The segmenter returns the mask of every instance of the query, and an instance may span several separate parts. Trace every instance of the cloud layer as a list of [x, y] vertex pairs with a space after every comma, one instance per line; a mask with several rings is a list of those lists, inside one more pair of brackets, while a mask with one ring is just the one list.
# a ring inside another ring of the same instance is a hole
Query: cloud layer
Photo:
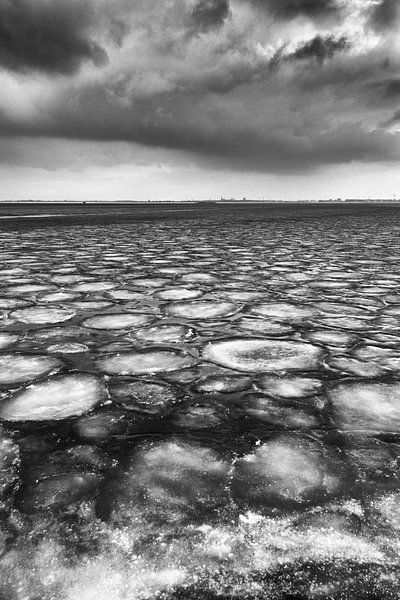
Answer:
[[[157, 0], [0, 0], [0, 162], [8, 153], [17, 163], [20, 153], [14, 150], [25, 138], [49, 138], [68, 141], [123, 142], [182, 152], [199, 164], [217, 168], [273, 173], [312, 170], [324, 165], [357, 162], [387, 162], [399, 160], [400, 80], [399, 45], [395, 31], [400, 17], [397, 0], [170, 0], [162, 3]], [[43, 167], [47, 169], [48, 153], [43, 154]]]

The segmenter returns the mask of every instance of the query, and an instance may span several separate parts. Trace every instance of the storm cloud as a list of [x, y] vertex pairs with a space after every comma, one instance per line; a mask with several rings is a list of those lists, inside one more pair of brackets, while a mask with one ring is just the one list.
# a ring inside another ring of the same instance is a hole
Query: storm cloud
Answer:
[[[14, 139], [49, 139], [63, 144], [92, 143], [133, 144], [160, 152], [175, 152], [206, 168], [273, 173], [313, 171], [326, 165], [397, 161], [400, 157], [400, 147], [397, 123], [400, 71], [396, 40], [382, 31], [390, 28], [396, 5], [388, 0], [345, 3], [333, 0], [172, 0], [168, 4], [153, 0], [0, 0], [0, 77], [2, 88], [0, 99], [0, 162]], [[28, 151], [23, 154], [25, 165], [29, 160]], [[16, 162], [20, 154], [12, 152]]]
[[7, 69], [18, 71], [38, 70], [53, 73], [70, 74], [77, 70], [81, 63], [86, 60], [91, 60], [96, 64], [100, 66], [107, 61], [107, 56], [104, 50], [89, 33], [90, 28], [95, 18], [94, 7], [87, 2], [55, 0], [50, 1], [40, 0], [0, 0], [0, 64]]

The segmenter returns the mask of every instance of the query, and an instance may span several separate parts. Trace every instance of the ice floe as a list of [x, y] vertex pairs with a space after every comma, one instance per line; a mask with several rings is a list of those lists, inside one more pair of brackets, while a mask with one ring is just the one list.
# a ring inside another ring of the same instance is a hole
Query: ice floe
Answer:
[[60, 360], [48, 356], [13, 354], [5, 354], [0, 356], [0, 385], [16, 385], [22, 383], [28, 382], [46, 375], [50, 373], [59, 370], [63, 365]]
[[293, 399], [306, 397], [315, 395], [322, 391], [323, 384], [321, 380], [311, 378], [295, 377], [280, 377], [266, 376], [258, 380], [258, 384], [270, 394], [287, 399]]
[[28, 324], [36, 324], [38, 325], [54, 323], [61, 323], [72, 319], [76, 313], [72, 309], [49, 307], [32, 307], [28, 308], [15, 310], [11, 315], [15, 320]]
[[400, 383], [360, 382], [346, 382], [334, 387], [327, 393], [333, 405], [337, 427], [344, 430], [372, 432], [400, 432]]
[[174, 389], [171, 385], [152, 382], [115, 380], [111, 382], [109, 387], [111, 395], [114, 401], [123, 406], [125, 409], [135, 411], [142, 414], [157, 415], [162, 415], [169, 411], [176, 403], [178, 399]]
[[169, 315], [179, 318], [183, 318], [193, 320], [212, 319], [216, 319], [232, 315], [239, 309], [235, 304], [227, 302], [197, 301], [198, 302], [175, 303], [168, 306], [167, 311]]
[[317, 368], [322, 354], [320, 349], [309, 344], [290, 341], [240, 338], [212, 343], [205, 347], [203, 351], [203, 358], [226, 367], [242, 371], [252, 372], [294, 370], [312, 370]]
[[13, 344], [18, 340], [19, 336], [16, 334], [9, 333], [5, 332], [0, 332], [0, 350], [2, 350], [8, 347]]
[[87, 412], [106, 399], [106, 390], [101, 380], [93, 375], [81, 374], [72, 374], [64, 376], [57, 376], [40, 383], [33, 384], [0, 403], [0, 418], [9, 421], [43, 421], [64, 419], [68, 417], [80, 415]]
[[232, 494], [237, 501], [251, 507], [298, 508], [305, 505], [316, 504], [327, 500], [332, 496], [340, 491], [341, 477], [339, 460], [334, 452], [322, 447], [319, 443], [308, 437], [286, 435], [265, 443], [259, 447], [252, 453], [244, 456], [236, 462], [232, 482]]
[[124, 353], [108, 356], [102, 359], [97, 362], [97, 367], [102, 371], [109, 374], [130, 375], [147, 374], [172, 371], [191, 366], [195, 361], [193, 357], [188, 354], [178, 351], [161, 348], [160, 349], [154, 348], [136, 352]]
[[89, 318], [83, 322], [84, 326], [92, 329], [113, 330], [122, 329], [126, 329], [138, 327], [142, 327], [152, 321], [153, 317], [149, 315], [143, 314], [124, 313], [116, 314], [111, 314], [101, 315]]

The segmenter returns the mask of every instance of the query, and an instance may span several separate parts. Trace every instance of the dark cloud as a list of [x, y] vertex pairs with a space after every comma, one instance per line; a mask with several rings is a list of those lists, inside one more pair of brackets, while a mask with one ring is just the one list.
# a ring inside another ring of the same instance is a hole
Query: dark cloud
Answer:
[[327, 59], [333, 58], [337, 54], [347, 50], [352, 46], [345, 36], [336, 39], [332, 36], [324, 38], [319, 35], [313, 38], [313, 39], [301, 46], [288, 57], [297, 60], [312, 59], [314, 58], [321, 62]]
[[379, 30], [391, 28], [395, 26], [399, 16], [399, 0], [381, 0], [381, 2], [375, 6], [373, 10], [371, 15], [370, 22], [374, 29]]
[[339, 8], [335, 0], [250, 0], [251, 3], [259, 8], [264, 9], [280, 19], [291, 19], [302, 15], [313, 18], [329, 16], [339, 13]]
[[191, 22], [195, 29], [204, 32], [222, 26], [230, 12], [228, 0], [197, 0], [195, 5], [191, 13]]
[[94, 17], [93, 8], [87, 1], [69, 0], [68, 3], [61, 0], [0, 0], [0, 65], [10, 70], [17, 71], [36, 70], [51, 73], [71, 74], [78, 69], [83, 60], [91, 60], [98, 66], [107, 61], [107, 55], [101, 46], [89, 37], [88, 30]]

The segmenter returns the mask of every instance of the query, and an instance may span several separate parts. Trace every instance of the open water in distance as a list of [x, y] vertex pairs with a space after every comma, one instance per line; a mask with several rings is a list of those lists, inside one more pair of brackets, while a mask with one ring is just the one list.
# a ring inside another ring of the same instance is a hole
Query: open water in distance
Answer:
[[398, 599], [400, 586], [400, 213], [370, 209], [369, 213], [265, 219], [249, 215], [88, 226], [54, 226], [2, 231], [0, 269], [0, 597], [5, 600], [282, 599]]

